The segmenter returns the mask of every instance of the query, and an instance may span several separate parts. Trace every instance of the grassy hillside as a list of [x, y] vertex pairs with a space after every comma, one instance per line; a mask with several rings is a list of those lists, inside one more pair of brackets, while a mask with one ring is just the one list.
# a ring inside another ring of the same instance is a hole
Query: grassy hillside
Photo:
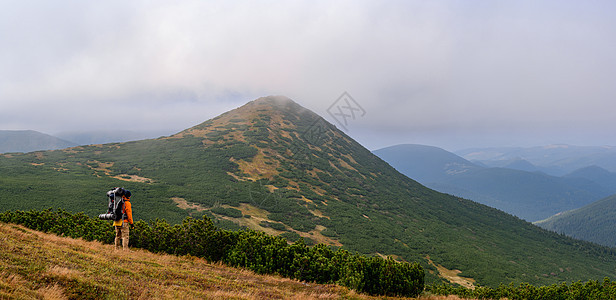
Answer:
[[[0, 299], [118, 299], [277, 299], [412, 299], [408, 298], [363, 295], [339, 286], [300, 282], [275, 276], [256, 275], [250, 271], [227, 267], [221, 264], [211, 264], [198, 257], [155, 254], [143, 250], [117, 251], [110, 245], [47, 234], [15, 225], [0, 222], [0, 235], [3, 246], [0, 250]], [[466, 299], [611, 299], [616, 298], [616, 283], [606, 278], [602, 282], [594, 281], [536, 287], [524, 284], [518, 286], [504, 285], [494, 289], [483, 287], [472, 290], [447, 286], [433, 286], [416, 300], [453, 300], [460, 299], [456, 294]]]
[[200, 258], [155, 254], [142, 250], [116, 251], [109, 245], [47, 234], [0, 222], [0, 298], [5, 299], [185, 299], [376, 299], [336, 285], [328, 285], [308, 284], [275, 276], [257, 275], [250, 271], [232, 268], [219, 264], [211, 264]]
[[567, 211], [536, 223], [538, 226], [576, 238], [611, 247], [616, 247], [616, 227], [613, 225], [616, 224], [616, 194], [575, 210]]
[[148, 220], [161, 217], [176, 224], [189, 215], [196, 217], [206, 214], [217, 220], [219, 226], [226, 228], [247, 227], [294, 240], [303, 237], [309, 242], [319, 242], [367, 254], [390, 255], [397, 259], [420, 263], [427, 271], [427, 282], [438, 282], [442, 278], [467, 284], [494, 285], [522, 281], [537, 284], [616, 277], [616, 256], [613, 250], [578, 241], [546, 231], [498, 210], [470, 201], [433, 191], [401, 174], [348, 136], [314, 113], [283, 97], [265, 97], [172, 136], [150, 140], [78, 147], [62, 150], [0, 156], [0, 198], [4, 210], [58, 208], [85, 213], [94, 216], [106, 210], [105, 192], [111, 187], [123, 186], [131, 190], [135, 218]]

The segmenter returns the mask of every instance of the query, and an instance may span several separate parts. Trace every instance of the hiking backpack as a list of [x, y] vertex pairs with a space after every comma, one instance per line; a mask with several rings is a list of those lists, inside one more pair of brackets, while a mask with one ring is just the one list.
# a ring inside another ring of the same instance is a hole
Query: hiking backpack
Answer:
[[124, 201], [123, 197], [126, 192], [123, 188], [118, 187], [107, 192], [107, 195], [109, 199], [108, 214], [113, 214], [113, 220], [118, 221], [122, 219], [123, 213], [122, 211], [124, 206]]

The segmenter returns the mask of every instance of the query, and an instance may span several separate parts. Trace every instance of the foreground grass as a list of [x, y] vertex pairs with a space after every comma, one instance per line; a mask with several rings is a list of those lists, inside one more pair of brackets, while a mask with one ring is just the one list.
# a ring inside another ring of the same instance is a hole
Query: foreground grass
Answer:
[[[205, 299], [384, 299], [360, 294], [346, 288], [333, 285], [308, 284], [294, 280], [273, 276], [257, 275], [250, 271], [227, 267], [220, 264], [211, 264], [201, 258], [154, 254], [143, 250], [115, 251], [113, 246], [100, 243], [68, 238], [34, 231], [17, 225], [0, 223], [0, 299]], [[421, 299], [456, 299], [441, 297], [425, 297]]]

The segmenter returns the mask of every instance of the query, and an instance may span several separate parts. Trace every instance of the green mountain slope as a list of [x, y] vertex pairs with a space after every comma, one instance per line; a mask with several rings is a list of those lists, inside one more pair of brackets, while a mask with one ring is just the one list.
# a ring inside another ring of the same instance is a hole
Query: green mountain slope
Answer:
[[42, 150], [51, 150], [71, 147], [77, 144], [53, 136], [30, 130], [0, 130], [0, 153], [17, 152], [28, 152]]
[[613, 225], [616, 224], [616, 195], [612, 195], [601, 200], [597, 201], [578, 209], [564, 212], [541, 221], [536, 222], [537, 225], [549, 230], [564, 234], [575, 238], [584, 240], [611, 247], [616, 247], [616, 227]]
[[226, 228], [244, 226], [295, 240], [300, 237], [369, 254], [391, 255], [398, 259], [420, 262], [428, 271], [427, 282], [435, 282], [447, 269], [462, 271], [455, 279], [485, 285], [523, 281], [540, 284], [577, 280], [599, 279], [616, 276], [616, 257], [614, 251], [554, 234], [500, 211], [477, 203], [433, 191], [406, 177], [319, 116], [284, 97], [266, 97], [254, 101], [170, 137], [133, 142], [85, 146], [62, 150], [0, 156], [0, 196], [5, 210], [57, 207], [93, 215], [104, 212], [106, 205], [104, 194], [109, 187], [123, 186], [133, 191], [133, 208], [136, 219], [164, 218], [179, 223], [184, 216], [211, 215]]

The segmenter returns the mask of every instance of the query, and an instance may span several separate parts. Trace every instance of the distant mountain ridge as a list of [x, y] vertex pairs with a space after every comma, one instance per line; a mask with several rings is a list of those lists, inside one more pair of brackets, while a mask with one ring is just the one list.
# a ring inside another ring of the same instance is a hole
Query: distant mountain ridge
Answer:
[[515, 159], [508, 161], [506, 165], [502, 166], [505, 168], [523, 171], [531, 172], [535, 172], [540, 171], [540, 169], [526, 160], [522, 159]]
[[482, 168], [469, 161], [452, 153], [437, 147], [413, 144], [401, 144], [372, 151], [378, 156], [388, 162], [401, 173], [406, 174], [412, 174], [411, 178], [424, 184], [446, 180], [452, 175], [464, 173]]
[[581, 168], [596, 165], [612, 172], [616, 172], [616, 147], [610, 146], [577, 146], [560, 144], [562, 145], [551, 145], [525, 148], [519, 147], [503, 147], [481, 148], [474, 148], [455, 151], [456, 154], [470, 161], [476, 161], [488, 166], [495, 167], [503, 167], [515, 160], [526, 160], [540, 171], [556, 176], [562, 176]]
[[592, 170], [575, 172], [563, 177], [552, 176], [535, 171], [532, 164], [519, 158], [502, 162], [503, 167], [488, 167], [475, 164], [463, 158], [439, 148], [419, 145], [398, 145], [377, 150], [373, 152], [404, 174], [433, 189], [473, 200], [504, 211], [530, 221], [538, 221], [563, 211], [578, 208], [616, 192], [616, 173], [611, 177], [604, 177], [611, 172], [605, 170], [602, 174], [592, 175]]
[[57, 133], [56, 136], [63, 139], [74, 142], [79, 145], [105, 144], [107, 143], [124, 142], [148, 139], [169, 135], [176, 132], [150, 131], [146, 131], [140, 132], [124, 130], [94, 130], [92, 131], [68, 131]]
[[583, 178], [597, 183], [603, 186], [608, 187], [612, 187], [616, 188], [616, 173], [612, 172], [600, 167], [593, 165], [576, 170], [562, 177], [569, 178], [573, 179], [578, 178]]
[[0, 130], [0, 153], [19, 152], [27, 152], [43, 150], [50, 150], [61, 149], [76, 146], [77, 144], [46, 134], [31, 130]]

